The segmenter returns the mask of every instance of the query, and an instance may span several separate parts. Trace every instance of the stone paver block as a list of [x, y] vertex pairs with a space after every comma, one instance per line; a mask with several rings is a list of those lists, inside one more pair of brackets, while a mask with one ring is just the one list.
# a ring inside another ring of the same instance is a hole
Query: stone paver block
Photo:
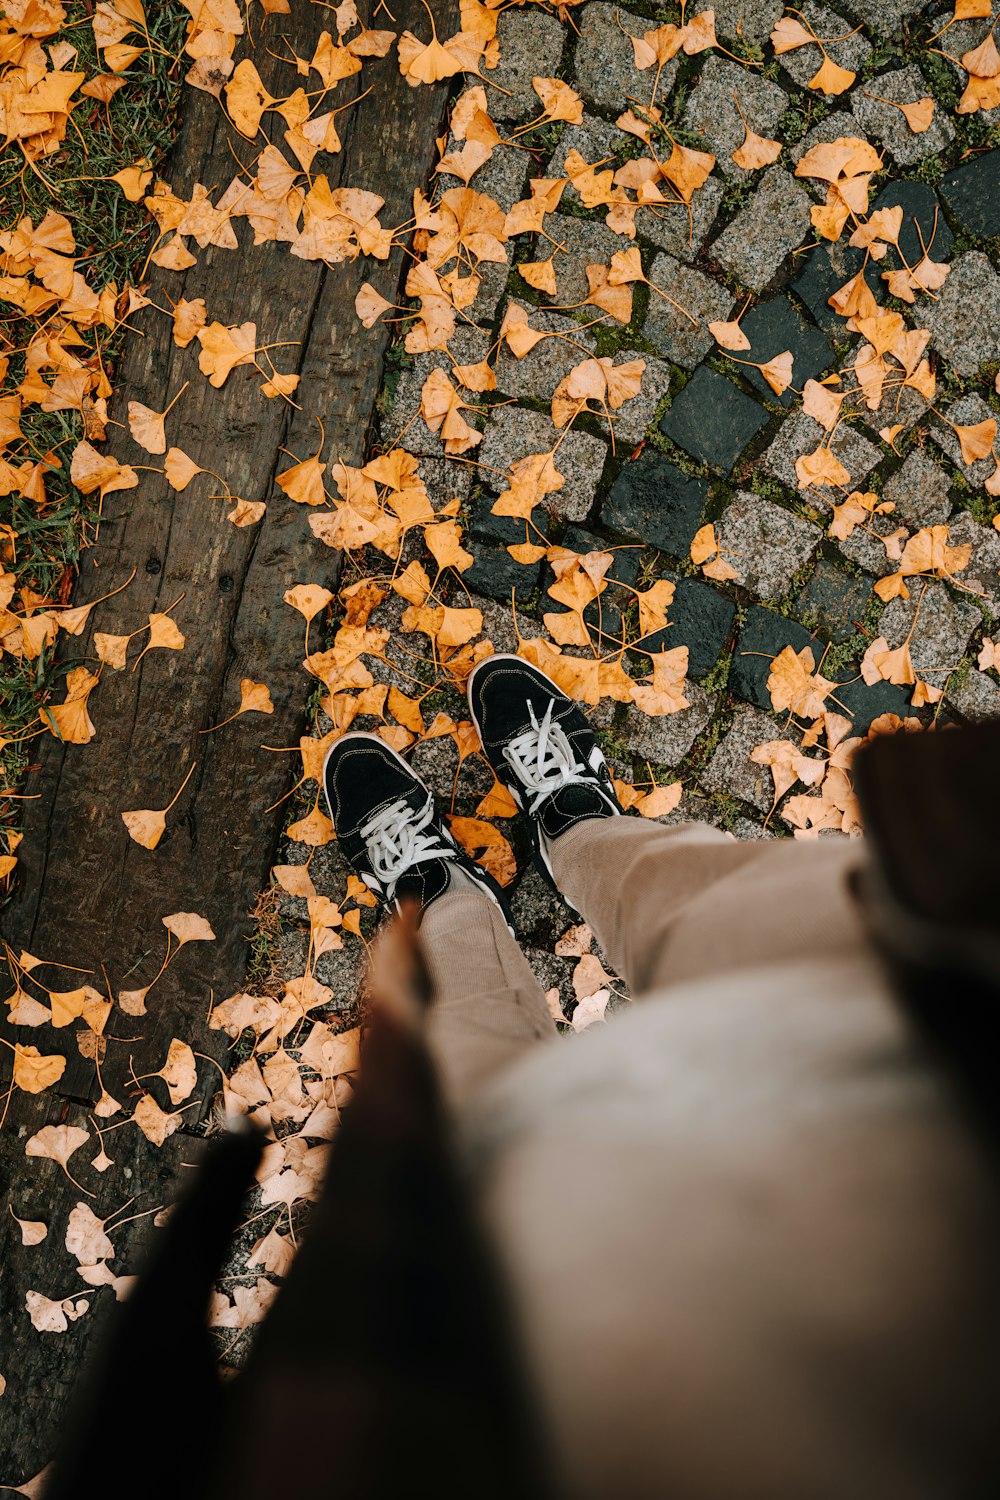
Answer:
[[[962, 459], [960, 442], [952, 427], [940, 420], [935, 413], [929, 426], [930, 437], [960, 471], [974, 488], [979, 489], [994, 471], [995, 463], [989, 456], [967, 465]], [[997, 414], [979, 394], [968, 394], [949, 406], [939, 408], [941, 415], [957, 426], [975, 425], [986, 420], [997, 419]]]
[[[796, 165], [807, 152], [817, 145], [830, 143], [841, 137], [858, 135], [858, 126], [850, 107], [850, 94], [841, 96], [841, 107], [837, 109], [835, 100], [830, 113], [813, 126], [803, 137], [786, 150], [791, 162]], [[809, 190], [820, 200], [826, 200], [827, 185], [823, 181], [811, 178], [800, 179], [809, 185]]]
[[646, 542], [675, 557], [687, 557], [693, 537], [703, 522], [708, 487], [705, 479], [685, 474], [656, 450], [648, 449], [637, 459], [625, 464], [602, 505], [601, 522], [611, 531]]
[[[903, 215], [899, 238], [900, 255], [891, 245], [882, 261], [875, 263], [879, 273], [901, 268], [904, 262], [911, 267], [919, 263], [925, 252], [936, 262], [948, 261], [954, 244], [954, 237], [941, 210], [939, 199], [933, 188], [923, 182], [903, 180], [889, 183], [871, 200], [870, 211], [902, 205]], [[862, 250], [852, 252], [857, 258], [855, 268], [859, 270], [864, 258]]]
[[[870, 45], [859, 32], [845, 37], [846, 28], [842, 18], [816, 0], [805, 0], [800, 9], [801, 15], [816, 36], [823, 41], [826, 53], [838, 66], [858, 71], [871, 53]], [[814, 43], [781, 55], [780, 61], [785, 70], [799, 85], [804, 87], [817, 71], [823, 60], [821, 49]]]
[[779, 597], [789, 590], [795, 572], [807, 561], [819, 543], [823, 533], [817, 525], [794, 515], [771, 501], [748, 491], [739, 491], [716, 527], [720, 548], [726, 559], [738, 572], [738, 582], [763, 598]]
[[898, 570], [898, 562], [890, 559], [882, 539], [899, 529], [900, 521], [891, 514], [872, 516], [866, 525], [856, 527], [844, 541], [835, 539], [834, 543], [843, 556], [868, 573], [878, 577], [884, 577]]
[[[834, 244], [823, 242], [801, 259], [805, 263], [792, 283], [792, 289], [803, 302], [820, 328], [836, 340], [843, 340], [846, 330], [846, 322], [829, 304], [829, 300], [861, 267], [844, 238]], [[877, 296], [881, 296], [876, 265], [871, 262], [866, 272], [866, 280]]]
[[[614, 124], [599, 117], [585, 113], [580, 124], [567, 126], [558, 145], [546, 164], [544, 175], [548, 177], [566, 176], [565, 163], [571, 150], [577, 151], [588, 164], [602, 162], [636, 139], [618, 129]], [[579, 192], [569, 183], [564, 190], [563, 199], [567, 204], [580, 206], [581, 202]], [[551, 234], [551, 220], [547, 220], [546, 226]]]
[[849, 639], [857, 632], [858, 624], [871, 598], [871, 590], [868, 583], [838, 569], [824, 558], [819, 563], [797, 601], [799, 610], [803, 615], [815, 619], [822, 635], [833, 643], [838, 645]]
[[[509, 602], [513, 593], [519, 605], [531, 600], [539, 584], [540, 568], [539, 564], [527, 565], [518, 562], [502, 547], [491, 547], [478, 544], [472, 548], [474, 562], [462, 575], [463, 582], [472, 590], [501, 602]], [[521, 523], [521, 536], [516, 540], [523, 541], [523, 523]]]
[[701, 366], [678, 394], [660, 424], [661, 432], [693, 457], [728, 472], [746, 447], [769, 421], [769, 412], [724, 376], [706, 366]]
[[[761, 364], [788, 350], [793, 354], [792, 386], [800, 392], [808, 379], [817, 377], [831, 366], [833, 354], [829, 341], [811, 322], [807, 321], [788, 297], [780, 296], [757, 304], [743, 318], [740, 325], [751, 346], [749, 350], [739, 351], [738, 359]], [[788, 407], [798, 398], [791, 389], [779, 397], [773, 391], [759, 370], [747, 364], [742, 368], [746, 378], [770, 399]]]
[[[801, 410], [797, 410], [786, 419], [761, 459], [764, 471], [792, 490], [799, 488], [795, 465], [795, 459], [815, 451], [826, 435], [820, 425]], [[830, 446], [833, 453], [846, 468], [853, 484], [857, 484], [881, 459], [882, 453], [860, 433], [843, 424], [838, 429]], [[829, 498], [826, 487], [804, 493]], [[840, 493], [832, 492], [838, 500]]]
[[800, 245], [811, 227], [809, 214], [810, 200], [801, 184], [779, 165], [774, 165], [761, 174], [756, 182], [754, 196], [713, 243], [711, 253], [723, 267], [754, 291], [761, 291], [770, 281], [787, 255]]
[[648, 310], [643, 329], [645, 336], [653, 342], [664, 357], [688, 369], [693, 369], [716, 344], [707, 326], [709, 322], [726, 318], [733, 307], [733, 298], [725, 288], [702, 273], [687, 266], [665, 253], [656, 256], [648, 273], [649, 280], [665, 297], [650, 289]]
[[[534, 248], [537, 259], [544, 259], [553, 253], [556, 244], [566, 247], [555, 254], [554, 263], [558, 300], [568, 305], [580, 302], [590, 290], [585, 268], [590, 264], [608, 265], [613, 254], [627, 247], [626, 241], [609, 229], [602, 221], [581, 219], [565, 215], [549, 215], [546, 219], [546, 231], [552, 241], [537, 236]], [[592, 311], [594, 318], [601, 315], [595, 307]]]
[[972, 669], [961, 682], [949, 685], [946, 696], [948, 701], [964, 719], [976, 723], [1000, 717], [1000, 685], [988, 674]]
[[990, 238], [1000, 233], [1000, 151], [992, 151], [972, 158], [945, 175], [939, 186], [939, 194], [949, 210], [962, 226], [981, 238]]
[[[635, 56], [630, 36], [639, 38], [656, 24], [642, 16], [596, 0], [573, 14], [579, 29], [575, 58], [574, 85], [584, 98], [603, 108], [619, 113], [627, 107], [626, 100], [630, 97], [649, 102], [656, 73], [655, 67], [642, 71], [635, 66]], [[674, 58], [662, 70], [657, 97], [662, 101], [671, 91], [678, 64]]]
[[713, 668], [729, 640], [736, 611], [731, 601], [716, 589], [700, 579], [678, 576], [667, 573], [666, 577], [675, 583], [675, 593], [668, 612], [669, 627], [643, 640], [643, 650], [649, 652], [671, 649], [686, 644], [689, 652], [688, 677], [699, 679], [705, 677]]
[[696, 0], [688, 12], [689, 17], [710, 9], [714, 11], [717, 35], [731, 41], [740, 37], [760, 48], [765, 43], [784, 10], [783, 0], [758, 0], [752, 5], [749, 0]]
[[[621, 641], [623, 631], [623, 615], [633, 601], [641, 565], [642, 549], [638, 547], [616, 548], [613, 553], [613, 562], [605, 577], [608, 581], [608, 588], [583, 611], [585, 621], [592, 630]], [[570, 526], [564, 535], [562, 545], [582, 555], [591, 552], [607, 550], [607, 541], [577, 526]], [[547, 570], [544, 580], [546, 588], [554, 582], [554, 574]], [[604, 643], [609, 650], [613, 639]], [[556, 610], [562, 606], [552, 605]]]
[[900, 33], [906, 22], [930, 8], [934, 0], [879, 0], [874, 4], [869, 0], [843, 0], [844, 8], [855, 20], [870, 26], [881, 35], [888, 36]]
[[[872, 434], [878, 434], [884, 428], [901, 424], [907, 430], [926, 413], [928, 405], [926, 398], [912, 387], [903, 387], [894, 383], [901, 377], [896, 365], [890, 365], [891, 373], [888, 377], [880, 404], [872, 411], [866, 402], [851, 402], [851, 409], [857, 412], [859, 420]], [[852, 361], [857, 355], [852, 353]]]
[[[477, 457], [485, 467], [483, 481], [496, 493], [505, 487], [504, 475], [518, 458], [552, 450], [560, 436], [548, 415], [513, 406], [505, 406], [491, 413]], [[607, 450], [604, 442], [588, 434], [573, 430], [562, 436], [556, 459], [557, 470], [565, 477], [563, 487], [545, 499], [544, 505], [551, 515], [574, 522], [584, 519], [592, 505], [602, 473]]]
[[512, 305], [524, 306], [534, 329], [560, 335], [540, 340], [524, 357], [517, 358], [505, 343], [501, 347], [496, 366], [497, 387], [499, 391], [518, 398], [550, 401], [559, 382], [578, 364], [594, 352], [596, 345], [593, 329], [582, 328], [570, 318], [512, 300]]
[[929, 305], [923, 315], [924, 325], [930, 328], [933, 344], [960, 375], [974, 376], [984, 364], [1000, 359], [1000, 280], [985, 254], [974, 250], [953, 261], [951, 272], [940, 291], [938, 303]]
[[916, 674], [938, 687], [943, 687], [949, 671], [953, 670], [965, 653], [973, 633], [981, 623], [982, 617], [974, 605], [952, 598], [944, 584], [935, 580], [910, 586], [910, 600], [894, 599], [889, 602], [880, 619], [878, 629], [892, 648], [899, 647], [909, 638], [911, 656]]
[[813, 638], [805, 627], [779, 614], [755, 605], [749, 611], [736, 643], [730, 672], [729, 687], [736, 696], [762, 709], [771, 710], [772, 704], [768, 684], [772, 660], [788, 645], [798, 652], [806, 647], [812, 650], [815, 663], [819, 663], [823, 653], [822, 644]]
[[945, 522], [951, 511], [948, 478], [936, 463], [922, 449], [914, 449], [897, 472], [884, 486], [882, 498], [893, 502], [895, 507], [894, 515], [913, 529]]
[[[498, 145], [491, 156], [473, 175], [468, 185], [477, 193], [484, 194], [495, 200], [505, 212], [509, 212], [515, 203], [528, 195], [528, 176], [531, 160], [527, 153], [512, 146]], [[442, 172], [437, 178], [442, 192], [467, 186], [462, 179]], [[465, 143], [449, 137], [448, 151], [461, 152]]]
[[703, 138], [706, 149], [715, 154], [719, 171], [731, 179], [747, 178], [752, 174], [732, 161], [732, 153], [743, 144], [745, 127], [735, 100], [752, 130], [765, 137], [773, 137], [778, 120], [789, 104], [783, 90], [754, 71], [718, 54], [710, 54], [706, 61], [699, 80], [689, 100], [683, 117], [685, 125]]
[[678, 259], [690, 262], [699, 254], [719, 212], [724, 190], [721, 180], [713, 174], [695, 194], [690, 206], [675, 202], [639, 209], [636, 216], [637, 234]]
[[424, 456], [419, 459], [419, 473], [424, 482], [432, 505], [437, 510], [456, 498], [464, 502], [470, 494], [474, 470], [469, 466], [455, 463], [452, 459]]
[[534, 10], [505, 12], [499, 19], [497, 36], [500, 44], [501, 58], [496, 70], [484, 72], [489, 110], [494, 119], [505, 121], [519, 121], [533, 118], [541, 112], [543, 105], [531, 85], [532, 76], [555, 76], [566, 39], [565, 29], [557, 18]]
[[504, 605], [491, 599], [474, 596], [471, 603], [482, 611], [483, 619], [483, 636], [491, 642], [495, 652], [505, 652], [516, 653], [518, 646], [518, 637], [509, 600]]
[[[893, 104], [909, 104], [925, 97], [931, 92], [918, 67], [912, 64], [904, 68], [882, 74], [867, 83], [864, 89], [857, 89], [851, 94], [852, 109], [867, 139], [875, 138], [892, 156], [898, 165], [906, 167], [943, 150], [954, 138], [955, 132], [951, 121], [938, 104], [929, 129], [914, 134], [900, 110]], [[881, 0], [877, 6], [865, 5], [869, 15], [877, 15], [893, 1]]]
[[[615, 439], [619, 446], [618, 456], [622, 455], [621, 444], [635, 444], [645, 435], [660, 404], [669, 391], [671, 375], [670, 368], [665, 362], [640, 351], [624, 350], [613, 357], [616, 367], [637, 359], [645, 360], [645, 365], [639, 392], [611, 414]], [[607, 430], [606, 420], [601, 416], [600, 421], [603, 429]]]
[[701, 777], [702, 784], [709, 791], [729, 795], [754, 806], [764, 814], [773, 804], [773, 783], [769, 769], [750, 760], [750, 752], [759, 744], [786, 737], [785, 729], [776, 718], [750, 707], [740, 707], [735, 713], [731, 727], [721, 741]]
[[674, 767], [687, 755], [698, 736], [708, 725], [717, 699], [695, 683], [688, 683], [684, 692], [690, 707], [673, 714], [651, 718], [632, 704], [626, 708], [622, 727], [616, 731], [617, 736], [633, 753], [658, 765]]
[[902, 718], [912, 715], [910, 701], [912, 689], [881, 681], [869, 686], [852, 672], [854, 678], [836, 688], [828, 701], [834, 711], [847, 713], [853, 719], [853, 733], [861, 735], [865, 734], [873, 721], [885, 714], [893, 714]]
[[993, 616], [1000, 615], [1000, 534], [993, 528], [980, 525], [965, 511], [949, 520], [949, 540], [954, 545], [971, 544], [972, 550], [969, 565], [956, 578], [956, 583], [975, 591]]
[[[420, 413], [421, 394], [424, 383], [434, 368], [445, 370], [463, 399], [476, 406], [481, 404], [481, 397], [456, 385], [453, 375], [452, 362], [444, 351], [432, 351], [415, 356], [412, 367], [402, 371], [394, 393], [392, 408], [387, 417], [389, 431], [394, 435], [406, 428], [405, 447], [416, 455], [444, 456], [444, 446], [441, 438], [427, 427]], [[490, 345], [488, 335], [468, 326], [459, 328], [450, 340], [450, 349], [455, 362], [460, 364], [477, 363], [485, 358]], [[470, 411], [465, 414], [470, 426], [481, 425], [481, 417]]]

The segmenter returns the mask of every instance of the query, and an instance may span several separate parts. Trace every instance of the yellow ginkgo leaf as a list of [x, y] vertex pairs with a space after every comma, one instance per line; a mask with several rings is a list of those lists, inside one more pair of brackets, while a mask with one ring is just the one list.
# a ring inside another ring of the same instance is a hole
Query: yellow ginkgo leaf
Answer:
[[206, 471], [179, 448], [171, 447], [166, 453], [164, 463], [164, 474], [168, 482], [175, 491], [180, 492], [184, 490], [194, 476]]
[[813, 77], [808, 80], [807, 86], [828, 96], [836, 96], [843, 93], [852, 86], [856, 78], [856, 73], [835, 63], [828, 55], [824, 54], [823, 63]]
[[761, 136], [755, 132], [747, 124], [745, 139], [741, 146], [731, 154], [731, 160], [740, 167], [746, 170], [756, 170], [775, 162], [783, 149], [781, 142]]
[[13, 1076], [14, 1084], [25, 1093], [37, 1094], [49, 1087], [61, 1077], [66, 1067], [66, 1057], [60, 1054], [42, 1055], [36, 1047], [19, 1044], [14, 1045]]
[[324, 587], [314, 584], [303, 584], [294, 587], [286, 591], [283, 596], [284, 601], [299, 612], [308, 623], [313, 618], [333, 600], [334, 595]]
[[257, 135], [263, 113], [277, 102], [265, 88], [255, 65], [248, 57], [239, 63], [224, 88], [229, 116], [242, 134], [252, 140]]
[[197, 762], [193, 762], [181, 785], [165, 808], [161, 810], [139, 810], [123, 812], [121, 815], [131, 838], [144, 847], [151, 850], [157, 846], [166, 826], [166, 815], [177, 801], [194, 771]]

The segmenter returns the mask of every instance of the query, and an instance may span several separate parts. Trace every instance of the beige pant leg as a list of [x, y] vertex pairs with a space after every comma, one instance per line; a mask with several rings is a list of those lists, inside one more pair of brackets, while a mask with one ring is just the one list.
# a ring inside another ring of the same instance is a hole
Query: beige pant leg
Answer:
[[460, 887], [447, 892], [428, 907], [421, 922], [420, 935], [435, 990], [435, 999], [428, 1019], [427, 1038], [448, 1098], [456, 1109], [466, 1104], [493, 1074], [513, 1063], [527, 1050], [558, 1035], [546, 1000], [526, 959], [495, 904], [478, 890]]
[[553, 845], [552, 864], [561, 889], [592, 927], [611, 962], [635, 995], [660, 987], [777, 959], [838, 954], [864, 943], [859, 917], [847, 886], [847, 873], [861, 858], [855, 841], [739, 841], [704, 824], [667, 826], [634, 818], [624, 817], [580, 822]]

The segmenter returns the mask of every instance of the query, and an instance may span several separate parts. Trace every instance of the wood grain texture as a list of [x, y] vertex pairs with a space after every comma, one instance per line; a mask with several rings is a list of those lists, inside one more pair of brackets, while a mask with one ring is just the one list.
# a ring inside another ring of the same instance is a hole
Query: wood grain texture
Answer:
[[[124, 423], [128, 398], [161, 411], [188, 378], [191, 383], [168, 418], [168, 440], [223, 478], [236, 496], [270, 502], [260, 525], [239, 530], [227, 522], [217, 480], [203, 474], [177, 495], [159, 474], [142, 472], [138, 489], [109, 495], [98, 542], [84, 556], [74, 602], [96, 598], [136, 576], [124, 593], [94, 611], [87, 633], [69, 644], [75, 658], [93, 658], [93, 630], [126, 633], [178, 600], [172, 613], [187, 642], [184, 651], [150, 650], [136, 671], [105, 671], [90, 704], [98, 733], [90, 745], [66, 747], [46, 736], [35, 773], [17, 895], [3, 922], [11, 946], [107, 974], [115, 991], [145, 984], [158, 968], [167, 936], [159, 919], [174, 910], [193, 910], [211, 921], [218, 941], [184, 951], [149, 998], [150, 1015], [134, 1025], [136, 1066], [158, 1067], [171, 1035], [186, 1036], [210, 1001], [238, 990], [245, 970], [250, 908], [266, 880], [283, 812], [264, 813], [287, 790], [296, 757], [267, 753], [260, 746], [295, 746], [311, 681], [302, 669], [302, 618], [281, 601], [286, 589], [301, 582], [335, 583], [339, 555], [319, 545], [308, 528], [308, 511], [275, 487], [275, 474], [318, 447], [322, 419], [328, 460], [361, 463], [381, 375], [386, 331], [361, 329], [352, 304], [363, 280], [395, 302], [404, 258], [399, 248], [386, 264], [364, 259], [331, 267], [294, 258], [285, 245], [252, 246], [245, 221], [238, 221], [239, 252], [208, 248], [188, 273], [154, 273], [150, 295], [163, 308], [180, 296], [205, 298], [210, 321], [256, 323], [259, 344], [289, 343], [272, 351], [278, 368], [302, 374], [294, 406], [262, 396], [258, 371], [239, 367], [218, 391], [197, 370], [198, 343], [177, 349], [169, 319], [149, 308], [140, 313], [117, 379], [112, 418]], [[411, 216], [413, 187], [427, 181], [445, 101], [441, 88], [412, 90], [401, 78], [394, 50], [337, 89], [337, 105], [371, 83], [373, 92], [338, 118], [344, 151], [313, 163], [336, 186], [366, 187], [386, 197], [381, 223], [399, 225]], [[199, 181], [219, 192], [258, 149], [230, 127], [214, 98], [189, 90], [184, 123], [165, 177], [182, 197]], [[194, 762], [198, 763], [156, 851], [148, 851], [128, 839], [121, 811], [165, 805]], [[295, 52], [309, 57], [329, 11], [298, 4], [282, 28]], [[268, 683], [275, 715], [246, 714], [215, 734], [202, 734], [237, 709], [243, 677]], [[94, 1065], [72, 1058], [60, 1088], [70, 1098], [97, 1097]], [[255, 58], [272, 93], [287, 92], [299, 80], [258, 47]], [[139, 464], [156, 463], [119, 430], [110, 445], [117, 457]], [[127, 1077], [127, 1056], [111, 1046], [105, 1071], [112, 1092]], [[411, 0], [396, 10], [397, 26], [420, 25], [420, 8]], [[269, 115], [275, 137], [285, 122]]]
[[[260, 344], [290, 341], [273, 352], [277, 368], [302, 375], [294, 406], [262, 395], [257, 371], [237, 368], [219, 392], [197, 371], [198, 344], [178, 350], [169, 318], [149, 308], [139, 314], [116, 378], [111, 417], [124, 424], [129, 398], [161, 411], [188, 378], [192, 382], [167, 420], [168, 439], [225, 480], [235, 495], [269, 501], [264, 521], [252, 529], [232, 527], [216, 479], [200, 475], [179, 495], [157, 474], [141, 472], [139, 489], [109, 495], [98, 541], [84, 556], [73, 603], [93, 600], [136, 575], [125, 592], [95, 610], [85, 635], [70, 641], [65, 660], [94, 660], [93, 631], [130, 632], [184, 595], [171, 613], [188, 641], [183, 652], [150, 651], [135, 671], [105, 672], [90, 705], [98, 733], [88, 746], [62, 747], [53, 736], [39, 739], [17, 889], [3, 916], [3, 935], [13, 948], [106, 974], [115, 993], [149, 982], [165, 950], [164, 914], [189, 909], [210, 920], [218, 941], [185, 948], [150, 996], [148, 1016], [134, 1019], [114, 1010], [102, 1076], [116, 1099], [136, 1097], [129, 1077], [160, 1068], [172, 1035], [222, 1059], [229, 1039], [203, 1027], [208, 1004], [242, 988], [255, 895], [267, 885], [285, 810], [272, 807], [290, 787], [298, 756], [269, 754], [261, 745], [296, 746], [312, 679], [302, 670], [303, 621], [281, 598], [298, 582], [336, 583], [338, 557], [313, 539], [306, 511], [275, 488], [275, 475], [317, 447], [322, 418], [328, 461], [362, 462], [382, 373], [387, 332], [360, 328], [354, 298], [365, 279], [395, 302], [405, 263], [401, 247], [383, 264], [366, 259], [331, 267], [294, 258], [284, 244], [254, 247], [247, 223], [239, 220], [240, 250], [205, 249], [187, 274], [152, 272], [150, 294], [162, 308], [182, 296], [206, 298], [209, 319], [229, 324], [255, 320]], [[28, 1287], [55, 1298], [84, 1287], [63, 1245], [68, 1212], [83, 1196], [51, 1162], [24, 1159], [24, 1139], [43, 1125], [64, 1120], [90, 1128], [84, 1106], [100, 1093], [94, 1064], [79, 1057], [71, 1032], [0, 1027], [6, 1037], [70, 1055], [58, 1088], [36, 1097], [13, 1094], [0, 1141], [0, 1188], [22, 1217], [46, 1219], [49, 1239], [25, 1248], [9, 1213], [0, 1228], [0, 1369], [9, 1384], [0, 1409], [0, 1480], [21, 1484], [48, 1460], [73, 1379], [113, 1293], [104, 1287], [90, 1297], [95, 1309], [63, 1334], [39, 1334], [29, 1324], [23, 1298]], [[445, 88], [411, 90], [401, 77], [394, 50], [339, 86], [332, 100], [338, 106], [374, 84], [371, 94], [337, 118], [344, 150], [313, 163], [336, 186], [364, 187], [386, 198], [380, 222], [393, 227], [411, 218], [413, 187], [427, 184], [446, 105]], [[177, 1167], [196, 1158], [200, 1143], [182, 1130], [158, 1152], [130, 1123], [108, 1137], [115, 1164], [102, 1178], [91, 1166], [97, 1138], [74, 1157], [73, 1168], [101, 1215], [138, 1193], [137, 1209], [164, 1200]], [[218, 194], [261, 147], [230, 127], [215, 98], [186, 90], [182, 128], [162, 175], [182, 197], [199, 181]], [[302, 81], [265, 51], [280, 51], [279, 32], [306, 58], [332, 20], [329, 8], [294, 0], [292, 16], [274, 16], [253, 54], [265, 84], [278, 97]], [[198, 763], [155, 852], [129, 839], [120, 812], [165, 805], [194, 761]], [[268, 683], [276, 713], [242, 716], [214, 735], [201, 734], [237, 708], [244, 676]], [[195, 1124], [218, 1085], [218, 1070], [203, 1061], [188, 1124]], [[392, 8], [396, 30], [427, 27], [420, 0], [403, 0]], [[109, 448], [125, 462], [157, 463], [114, 427]], [[41, 973], [57, 989], [82, 981], [50, 969]], [[284, 121], [270, 114], [263, 131], [280, 144]], [[458, 14], [450, 5], [435, 8], [439, 28]], [[2, 1048], [0, 1079], [10, 1079], [10, 1052]], [[113, 1414], [98, 1441], [114, 1442]], [[120, 1251], [116, 1271], [134, 1269]]]

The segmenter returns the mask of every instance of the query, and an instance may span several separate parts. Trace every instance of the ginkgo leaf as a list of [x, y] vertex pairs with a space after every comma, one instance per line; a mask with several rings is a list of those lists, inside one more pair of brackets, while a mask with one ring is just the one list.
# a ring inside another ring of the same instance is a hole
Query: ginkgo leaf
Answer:
[[64, 1241], [66, 1250], [82, 1264], [93, 1265], [97, 1262], [115, 1257], [114, 1245], [105, 1231], [105, 1222], [86, 1203], [78, 1202], [70, 1212]]
[[166, 1061], [157, 1075], [162, 1078], [167, 1085], [170, 1101], [174, 1105], [182, 1103], [195, 1089], [197, 1078], [197, 1068], [193, 1051], [189, 1045], [174, 1037], [169, 1044]]
[[782, 142], [761, 136], [745, 125], [745, 140], [740, 147], [731, 153], [731, 160], [740, 167], [746, 170], [756, 170], [775, 162], [783, 149]]
[[164, 423], [165, 414], [157, 412], [137, 401], [128, 401], [128, 424], [133, 439], [149, 453], [158, 455], [166, 453], [166, 441]]
[[202, 733], [210, 733], [225, 726], [245, 712], [255, 712], [270, 714], [274, 713], [274, 707], [267, 684], [253, 682], [251, 678], [243, 678], [241, 682], [241, 704], [230, 716], [211, 728], [200, 731]]
[[284, 601], [299, 612], [308, 623], [330, 603], [335, 597], [329, 590], [317, 584], [302, 584], [288, 590], [283, 595]]
[[216, 936], [210, 924], [205, 918], [190, 912], [178, 912], [161, 919], [164, 926], [178, 940], [178, 947], [192, 941], [214, 941]]
[[262, 114], [277, 102], [264, 87], [256, 67], [250, 59], [245, 58], [238, 65], [223, 89], [230, 118], [243, 135], [252, 140], [257, 135]]
[[706, 325], [720, 346], [728, 350], [739, 351], [750, 349], [751, 345], [750, 341], [743, 332], [738, 321], [725, 321], [715, 320]]
[[14, 1084], [24, 1092], [33, 1094], [42, 1092], [61, 1078], [66, 1066], [66, 1058], [62, 1054], [42, 1055], [37, 1048], [18, 1043], [14, 1045], [13, 1078]]
[[136, 811], [123, 812], [121, 816], [132, 839], [148, 849], [155, 849], [166, 827], [165, 812], [156, 810], [140, 810]]
[[387, 300], [368, 283], [364, 282], [355, 299], [355, 311], [364, 327], [371, 328], [385, 312], [394, 310], [394, 305]]
[[544, 117], [551, 121], [561, 121], [577, 125], [581, 123], [583, 118], [583, 100], [563, 79], [536, 77], [531, 80], [532, 87], [544, 106]]
[[257, 328], [255, 322], [249, 321], [241, 325], [229, 327], [216, 321], [197, 330], [197, 337], [201, 345], [201, 351], [198, 358], [199, 369], [208, 377], [211, 385], [216, 388], [221, 388], [234, 368], [242, 365], [253, 364], [256, 351]]
[[180, 1128], [184, 1117], [179, 1113], [168, 1113], [162, 1110], [149, 1093], [142, 1095], [135, 1107], [132, 1118], [143, 1134], [151, 1143], [159, 1147], [163, 1146], [167, 1138]]
[[448, 824], [450, 832], [468, 853], [502, 886], [509, 885], [516, 875], [516, 862], [510, 844], [495, 826], [483, 819], [449, 815]]
[[207, 323], [207, 310], [204, 298], [188, 300], [182, 297], [175, 305], [172, 313], [174, 343], [181, 348], [186, 348]]
[[792, 378], [793, 356], [791, 351], [785, 351], [767, 362], [757, 366], [761, 374], [771, 388], [777, 395], [781, 395], [790, 386]]
[[997, 421], [993, 417], [970, 425], [956, 425], [953, 429], [959, 440], [962, 458], [965, 464], [970, 465], [990, 454], [997, 435]]
[[15, 1214], [12, 1207], [8, 1204], [11, 1215], [17, 1224], [21, 1235], [21, 1244], [31, 1246], [39, 1243], [45, 1239], [48, 1233], [48, 1225], [43, 1221], [21, 1219]]
[[935, 99], [931, 96], [926, 96], [909, 104], [900, 104], [898, 107], [905, 117], [910, 128], [913, 133], [923, 133], [929, 128], [933, 120], [935, 109]]
[[807, 86], [828, 96], [836, 96], [843, 93], [852, 86], [856, 78], [856, 73], [835, 63], [828, 55], [824, 54], [823, 62], [812, 78], [808, 80]]
[[207, 472], [178, 447], [171, 447], [166, 454], [164, 462], [164, 474], [172, 488], [178, 492], [183, 491], [196, 474]]
[[276, 483], [289, 497], [299, 503], [315, 506], [324, 505], [327, 499], [321, 476], [326, 472], [327, 465], [319, 460], [318, 454], [296, 464], [276, 477]]
[[90, 1133], [83, 1128], [64, 1124], [44, 1126], [29, 1138], [25, 1146], [25, 1156], [50, 1159], [58, 1163], [70, 1179], [75, 1182], [68, 1170], [68, 1160], [78, 1148], [90, 1139]]

